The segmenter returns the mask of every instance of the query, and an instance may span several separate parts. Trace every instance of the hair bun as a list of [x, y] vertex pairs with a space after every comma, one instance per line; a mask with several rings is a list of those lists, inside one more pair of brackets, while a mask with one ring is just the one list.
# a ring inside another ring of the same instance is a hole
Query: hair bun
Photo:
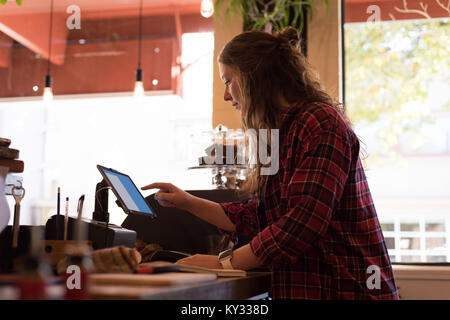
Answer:
[[299, 34], [298, 30], [293, 27], [289, 26], [279, 31], [274, 35], [279, 39], [283, 39], [288, 42], [291, 46], [296, 48], [300, 48], [301, 40], [300, 34]]

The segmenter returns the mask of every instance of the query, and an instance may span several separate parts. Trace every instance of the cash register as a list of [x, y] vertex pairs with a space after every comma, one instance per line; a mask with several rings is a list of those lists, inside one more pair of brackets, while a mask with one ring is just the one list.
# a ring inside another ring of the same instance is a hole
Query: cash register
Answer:
[[[95, 198], [95, 208], [92, 220], [86, 219], [81, 220], [89, 227], [88, 238], [92, 243], [94, 249], [123, 245], [134, 248], [137, 237], [147, 243], [159, 244], [163, 249], [155, 252], [151, 260], [161, 260], [173, 262], [196, 253], [208, 254], [208, 238], [222, 235], [216, 227], [200, 219], [188, 212], [170, 207], [162, 207], [154, 198], [154, 194], [144, 198], [128, 175], [121, 173], [116, 170], [98, 165], [97, 167], [103, 177], [102, 181], [97, 184]], [[218, 202], [228, 202], [242, 200], [236, 190], [226, 189], [222, 190], [201, 190], [187, 191], [195, 196]], [[108, 201], [109, 189], [113, 192], [117, 199], [116, 202], [128, 215], [120, 227], [109, 223]], [[46, 239], [56, 239], [56, 225], [57, 216], [53, 216], [46, 224]], [[76, 219], [71, 218], [69, 222], [68, 239], [72, 239]], [[247, 243], [249, 239], [240, 238], [237, 246]], [[62, 226], [63, 220], [57, 222]]]

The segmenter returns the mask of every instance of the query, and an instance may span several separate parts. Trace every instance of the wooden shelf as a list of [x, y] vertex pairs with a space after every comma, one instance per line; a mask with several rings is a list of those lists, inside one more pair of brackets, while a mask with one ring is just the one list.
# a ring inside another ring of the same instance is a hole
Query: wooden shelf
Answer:
[[20, 160], [12, 160], [0, 158], [0, 167], [7, 167], [9, 168], [9, 172], [14, 173], [22, 173], [24, 170], [24, 162]]

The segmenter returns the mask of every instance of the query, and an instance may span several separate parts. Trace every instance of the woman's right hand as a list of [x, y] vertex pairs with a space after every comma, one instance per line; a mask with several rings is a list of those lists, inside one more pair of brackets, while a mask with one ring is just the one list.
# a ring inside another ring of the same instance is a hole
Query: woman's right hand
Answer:
[[194, 197], [188, 193], [170, 183], [157, 182], [148, 185], [141, 188], [143, 190], [156, 189], [160, 189], [154, 196], [157, 201], [161, 205], [165, 207], [174, 207], [183, 210], [189, 211], [188, 209]]

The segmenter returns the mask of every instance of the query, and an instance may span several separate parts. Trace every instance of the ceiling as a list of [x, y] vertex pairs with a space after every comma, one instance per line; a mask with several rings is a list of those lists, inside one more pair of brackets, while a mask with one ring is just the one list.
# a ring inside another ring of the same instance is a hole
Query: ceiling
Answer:
[[[0, 5], [0, 96], [34, 96], [42, 93], [32, 89], [37, 79], [43, 79], [47, 69], [47, 62], [51, 62], [52, 75], [55, 80], [54, 91], [58, 94], [66, 94], [128, 91], [134, 84], [134, 75], [138, 53], [138, 47], [140, 0], [53, 0], [53, 8], [52, 23], [50, 23], [50, 10], [51, 0], [24, 0], [20, 7], [14, 0], [10, 0], [4, 5]], [[142, 36], [142, 65], [145, 70], [144, 74], [146, 90], [171, 90], [176, 91], [179, 71], [179, 59], [181, 52], [181, 36], [183, 32], [202, 32], [193, 30], [212, 30], [212, 18], [205, 18], [200, 15], [201, 0], [143, 0]], [[71, 8], [74, 4], [79, 8], [79, 14]], [[154, 79], [158, 79], [158, 85], [151, 84]], [[77, 27], [73, 24], [78, 18], [79, 22]], [[157, 47], [159, 55], [154, 54]], [[110, 66], [115, 66], [113, 73]]]
[[[139, 14], [140, 0], [54, 0], [54, 12], [66, 13], [68, 7], [75, 4], [80, 8], [82, 19], [92, 19], [135, 16]], [[196, 13], [200, 12], [201, 0], [143, 0], [143, 15], [153, 15], [172, 14], [177, 11], [180, 13]], [[17, 5], [14, 0], [10, 0], [4, 5], [0, 5], [0, 16], [7, 15], [17, 15], [47, 13], [50, 11], [51, 0], [24, 0], [21, 6]]]
[[[10, 0], [4, 5], [0, 5], [0, 67], [7, 66], [13, 40], [19, 43], [45, 58], [49, 58], [54, 64], [62, 64], [65, 50], [65, 41], [69, 34], [78, 34], [76, 29], [86, 30], [89, 21], [101, 21], [113, 26], [121, 24], [112, 21], [138, 20], [141, 0], [23, 0], [22, 5], [17, 5], [16, 0]], [[180, 16], [194, 14], [201, 18], [200, 13], [201, 0], [142, 0], [144, 18], [161, 17], [175, 17], [177, 33], [180, 29]], [[53, 43], [52, 57], [48, 57], [50, 53], [48, 35], [50, 27], [50, 10], [53, 2], [52, 44]], [[81, 22], [75, 30], [72, 25], [76, 19]], [[167, 18], [161, 27], [171, 22]]]

